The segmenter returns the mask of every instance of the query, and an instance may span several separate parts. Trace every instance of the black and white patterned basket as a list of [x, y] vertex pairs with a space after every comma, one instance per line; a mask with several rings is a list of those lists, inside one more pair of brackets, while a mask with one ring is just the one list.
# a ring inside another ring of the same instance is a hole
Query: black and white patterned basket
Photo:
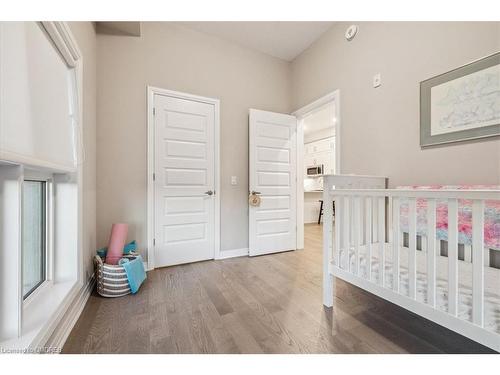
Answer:
[[[105, 264], [100, 256], [95, 255], [94, 260], [97, 284], [97, 292], [104, 297], [120, 297], [131, 293], [130, 285], [129, 285], [125, 270], [122, 265], [115, 265]], [[122, 257], [130, 260], [134, 259], [139, 255], [135, 253], [131, 253]]]

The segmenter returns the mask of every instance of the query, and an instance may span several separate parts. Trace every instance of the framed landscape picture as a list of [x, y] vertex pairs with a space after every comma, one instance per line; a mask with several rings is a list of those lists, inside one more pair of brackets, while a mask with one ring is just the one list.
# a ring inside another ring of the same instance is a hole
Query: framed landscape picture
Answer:
[[420, 146], [424, 147], [448, 143], [496, 136], [500, 136], [500, 52], [429, 79], [420, 83]]

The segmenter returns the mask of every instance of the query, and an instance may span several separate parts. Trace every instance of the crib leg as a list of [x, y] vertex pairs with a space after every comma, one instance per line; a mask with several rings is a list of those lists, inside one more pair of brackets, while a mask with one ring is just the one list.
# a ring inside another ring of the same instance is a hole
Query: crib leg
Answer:
[[324, 194], [323, 201], [326, 202], [323, 207], [324, 211], [323, 214], [324, 221], [323, 219], [323, 303], [325, 307], [333, 307], [334, 278], [330, 271], [330, 268], [333, 264], [333, 214], [332, 199], [325, 189]]
[[[327, 223], [331, 220], [325, 220], [323, 228], [323, 293], [323, 305], [327, 307], [332, 307], [333, 305], [334, 282], [334, 278], [331, 273], [329, 268], [332, 262], [332, 250], [333, 246], [332, 235], [332, 225]], [[325, 218], [329, 218], [329, 216], [325, 216]]]
[[333, 296], [335, 284], [334, 277], [327, 271], [329, 270], [324, 270], [323, 273], [323, 305], [327, 307], [332, 307], [333, 305]]

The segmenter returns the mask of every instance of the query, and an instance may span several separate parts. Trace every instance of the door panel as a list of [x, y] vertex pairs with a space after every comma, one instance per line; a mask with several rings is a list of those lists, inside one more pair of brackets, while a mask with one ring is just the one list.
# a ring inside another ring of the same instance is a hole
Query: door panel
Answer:
[[211, 104], [155, 94], [154, 100], [156, 112], [155, 119], [155, 266], [160, 267], [214, 258], [215, 196], [206, 193], [214, 190], [214, 139], [215, 107]]
[[261, 201], [259, 207], [249, 206], [249, 254], [252, 256], [296, 249], [296, 122], [296, 117], [288, 115], [251, 109], [250, 114], [250, 136], [249, 149], [250, 155], [249, 178], [250, 182], [249, 191], [260, 195]]

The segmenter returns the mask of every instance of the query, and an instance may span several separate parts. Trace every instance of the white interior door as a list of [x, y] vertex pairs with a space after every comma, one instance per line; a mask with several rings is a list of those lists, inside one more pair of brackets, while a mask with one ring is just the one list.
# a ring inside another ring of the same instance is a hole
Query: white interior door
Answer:
[[155, 153], [155, 180], [154, 184], [155, 196], [154, 208], [155, 214], [155, 266], [159, 267], [210, 259], [214, 258], [215, 191], [214, 138], [215, 108], [213, 104], [161, 95], [154, 95]]
[[297, 121], [294, 116], [251, 109], [249, 124], [249, 188], [250, 194], [260, 195], [261, 201], [259, 206], [249, 206], [249, 254], [252, 256], [296, 249], [296, 208], [297, 204], [296, 189], [296, 153], [297, 145], [296, 141]]

